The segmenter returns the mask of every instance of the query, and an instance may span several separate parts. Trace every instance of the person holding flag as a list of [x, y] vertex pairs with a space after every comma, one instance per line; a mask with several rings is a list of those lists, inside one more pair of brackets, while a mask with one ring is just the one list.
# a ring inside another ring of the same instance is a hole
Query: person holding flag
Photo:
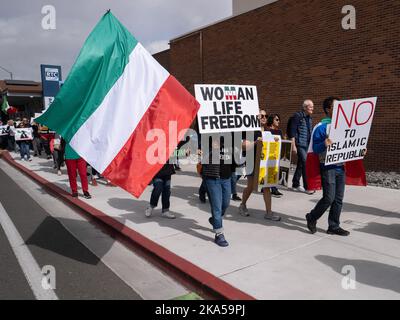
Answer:
[[348, 236], [350, 232], [340, 227], [340, 216], [341, 214], [345, 189], [345, 184], [362, 185], [366, 185], [365, 171], [363, 165], [362, 160], [358, 160], [350, 162], [330, 165], [325, 165], [325, 159], [328, 146], [333, 143], [329, 137], [329, 130], [335, 101], [339, 101], [339, 99], [334, 97], [327, 97], [323, 103], [323, 109], [327, 117], [322, 120], [314, 129], [312, 133], [312, 137], [308, 151], [306, 163], [309, 190], [315, 190], [320, 189], [322, 184], [323, 196], [309, 214], [306, 215], [307, 227], [313, 235], [317, 230], [316, 225], [318, 220], [325, 212], [330, 207], [328, 221], [329, 225], [327, 233], [333, 235]]
[[[108, 9], [86, 40], [66, 80], [52, 103], [43, 115], [37, 118], [36, 122], [45, 125], [60, 134], [73, 149], [93, 168], [112, 183], [124, 189], [136, 197], [140, 196], [153, 178], [161, 169], [178, 144], [178, 135], [182, 136], [194, 119], [199, 108], [199, 103], [176, 79], [155, 60], [115, 16]], [[164, 134], [166, 145], [162, 146], [167, 158], [164, 163], [153, 163], [148, 157], [148, 152], [157, 142], [157, 134]]]

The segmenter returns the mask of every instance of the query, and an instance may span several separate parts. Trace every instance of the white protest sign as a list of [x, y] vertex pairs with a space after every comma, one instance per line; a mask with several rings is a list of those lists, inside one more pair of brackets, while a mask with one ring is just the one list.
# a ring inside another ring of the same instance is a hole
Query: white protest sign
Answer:
[[367, 145], [370, 130], [376, 105], [377, 97], [342, 101], [335, 101], [332, 116], [332, 120], [329, 131], [329, 138], [333, 143], [327, 149], [325, 165], [341, 163], [359, 159], [363, 159]]
[[259, 189], [265, 187], [269, 187], [278, 185], [279, 181], [280, 156], [281, 154], [281, 137], [278, 135], [273, 135], [269, 132], [264, 131], [263, 134], [262, 148], [260, 160], [260, 165], [258, 181]]
[[9, 131], [7, 129], [8, 126], [6, 125], [2, 125], [4, 126], [0, 126], [0, 136], [8, 135], [9, 133]]
[[200, 133], [219, 133], [228, 132], [253, 131], [260, 130], [260, 122], [258, 118], [259, 110], [257, 91], [256, 86], [232, 85], [195, 85], [195, 93], [196, 99], [200, 104], [200, 108], [197, 115]]
[[22, 141], [31, 140], [33, 139], [32, 132], [32, 128], [16, 128], [15, 131], [15, 140], [18, 141]]

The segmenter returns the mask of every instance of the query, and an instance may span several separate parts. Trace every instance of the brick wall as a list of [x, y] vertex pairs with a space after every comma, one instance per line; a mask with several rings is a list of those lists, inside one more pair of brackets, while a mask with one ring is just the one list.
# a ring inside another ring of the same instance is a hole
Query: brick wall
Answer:
[[397, 141], [400, 133], [400, 43], [399, 35], [400, 25], [400, 1], [388, 0], [352, 0], [351, 4], [357, 9], [357, 30], [344, 31], [341, 26], [342, 15], [341, 10], [349, 1], [289, 0], [280, 0], [274, 3], [208, 27], [184, 38], [171, 41], [169, 66], [170, 72], [192, 92], [194, 83], [225, 83], [257, 85], [260, 106], [266, 107], [268, 113], [280, 113], [283, 121], [282, 128], [286, 128], [286, 122], [290, 115], [300, 109], [302, 101], [307, 98], [313, 99], [315, 106], [314, 122], [317, 123], [323, 116], [321, 104], [324, 98], [330, 95], [338, 96], [343, 99], [378, 96], [378, 103], [371, 131], [366, 160], [368, 170], [400, 171], [400, 145]]

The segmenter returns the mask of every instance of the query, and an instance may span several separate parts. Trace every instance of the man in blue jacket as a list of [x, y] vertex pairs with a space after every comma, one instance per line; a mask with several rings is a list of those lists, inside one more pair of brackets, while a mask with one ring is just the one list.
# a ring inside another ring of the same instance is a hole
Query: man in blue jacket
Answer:
[[329, 138], [328, 134], [332, 116], [334, 102], [340, 99], [333, 97], [329, 97], [323, 101], [323, 108], [326, 115], [327, 115], [315, 129], [312, 138], [312, 151], [318, 155], [320, 164], [320, 170], [323, 193], [323, 197], [319, 201], [311, 212], [306, 215], [307, 226], [311, 233], [315, 233], [317, 230], [316, 225], [318, 220], [325, 212], [330, 207], [328, 220], [329, 226], [327, 233], [343, 236], [347, 236], [351, 233], [345, 230], [340, 227], [340, 218], [342, 207], [345, 188], [346, 174], [345, 176], [344, 164], [325, 165], [326, 151], [328, 146], [332, 144], [332, 142]]
[[[313, 114], [314, 106], [313, 102], [310, 100], [305, 100], [303, 103], [303, 111], [295, 113], [291, 120], [289, 136], [291, 138], [293, 146], [293, 152], [297, 154], [297, 165], [296, 170], [293, 177], [292, 184], [292, 188], [296, 190], [302, 192], [311, 193], [313, 192], [308, 192], [306, 174], [306, 162], [307, 150], [310, 142], [312, 130], [312, 120], [311, 115]], [[303, 179], [304, 189], [300, 184], [300, 180], [301, 176]]]

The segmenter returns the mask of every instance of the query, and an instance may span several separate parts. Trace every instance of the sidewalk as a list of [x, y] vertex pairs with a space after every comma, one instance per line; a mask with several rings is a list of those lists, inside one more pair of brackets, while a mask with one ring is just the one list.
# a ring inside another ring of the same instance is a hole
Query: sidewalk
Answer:
[[[400, 299], [400, 211], [399, 207], [400, 191], [373, 187], [362, 188], [347, 187], [341, 225], [352, 233], [349, 237], [330, 236], [325, 233], [327, 226], [327, 215], [322, 218], [318, 225], [320, 231], [313, 235], [308, 232], [304, 217], [320, 198], [321, 191], [311, 196], [287, 190], [283, 191], [284, 197], [280, 199], [273, 198], [273, 210], [283, 217], [281, 222], [271, 222], [264, 219], [262, 194], [253, 194], [247, 203], [251, 216], [243, 217], [237, 214], [239, 202], [232, 202], [224, 221], [225, 235], [231, 246], [222, 249], [213, 243], [214, 236], [208, 221], [210, 214], [209, 204], [200, 204], [197, 192], [201, 181], [193, 167], [187, 167], [172, 177], [171, 211], [178, 217], [173, 220], [162, 218], [160, 207], [151, 218], [145, 218], [144, 212], [150, 197], [151, 187], [147, 188], [141, 198], [137, 199], [121, 189], [107, 186], [99, 182], [97, 187], [90, 186], [90, 192], [93, 196], [91, 200], [80, 199], [128, 227], [237, 288], [258, 299]], [[68, 178], [64, 167], [62, 176], [58, 176], [52, 168], [52, 160], [33, 158], [32, 162], [20, 161], [16, 154], [11, 154], [17, 162], [49, 181], [69, 192]], [[344, 290], [342, 286], [343, 279], [342, 268], [349, 265], [354, 267], [356, 272], [356, 289]], [[240, 195], [245, 183], [243, 179], [238, 182], [238, 190]]]

